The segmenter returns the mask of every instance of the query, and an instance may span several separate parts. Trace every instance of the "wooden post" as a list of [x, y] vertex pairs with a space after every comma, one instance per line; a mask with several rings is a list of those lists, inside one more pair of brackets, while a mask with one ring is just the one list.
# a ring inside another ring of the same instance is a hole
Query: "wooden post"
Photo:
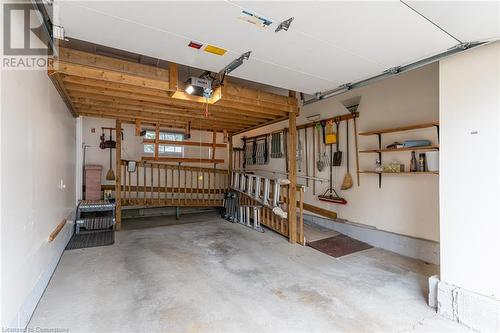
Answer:
[[228, 183], [227, 181], [228, 187], [228, 191], [231, 185], [231, 177], [233, 169], [233, 138], [234, 137], [230, 136], [228, 138], [228, 150], [229, 148], [228, 155], [228, 177], [227, 175]]
[[288, 150], [289, 178], [290, 182], [288, 192], [288, 200], [287, 198], [288, 206], [289, 242], [292, 243], [296, 243], [297, 235], [296, 203], [296, 186], [297, 182], [296, 177], [297, 172], [296, 159], [296, 142], [297, 138], [296, 123], [296, 114], [290, 111], [289, 116], [288, 146]]
[[140, 134], [142, 130], [141, 120], [136, 120], [135, 123], [135, 136], [140, 136]]
[[121, 173], [122, 175], [121, 168], [121, 147], [122, 143], [121, 128], [121, 120], [117, 119], [116, 122], [116, 147], [115, 151], [116, 153], [115, 180], [115, 190], [116, 210], [115, 214], [116, 230], [121, 230]]
[[160, 137], [159, 139], [160, 133], [160, 128], [159, 124], [156, 124], [155, 129], [155, 141], [154, 146], [154, 160], [157, 161], [158, 161], [159, 155], [159, 143]]

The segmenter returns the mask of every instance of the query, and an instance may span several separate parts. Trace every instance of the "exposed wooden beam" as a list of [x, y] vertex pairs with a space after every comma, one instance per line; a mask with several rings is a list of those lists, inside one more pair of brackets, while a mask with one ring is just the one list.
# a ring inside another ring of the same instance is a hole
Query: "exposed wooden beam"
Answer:
[[114, 71], [126, 73], [132, 75], [140, 76], [154, 79], [158, 79], [162, 81], [168, 81], [169, 75], [169, 70], [153, 66], [136, 63], [101, 55], [60, 47], [59, 50], [58, 59], [62, 61], [87, 66]]
[[160, 121], [176, 121], [184, 123], [190, 121], [194, 124], [198, 124], [202, 123], [205, 125], [219, 125], [221, 129], [226, 126], [233, 129], [238, 128], [243, 129], [246, 125], [243, 123], [231, 122], [215, 119], [210, 119], [194, 118], [187, 116], [174, 115], [165, 113], [165, 114], [151, 112], [133, 111], [125, 109], [113, 108], [105, 108], [90, 106], [84, 104], [74, 103], [79, 113], [82, 112], [93, 113], [107, 115], [111, 118], [114, 116], [126, 116], [140, 120], [141, 119], [157, 119]]
[[288, 120], [289, 118], [289, 116], [285, 116], [280, 118], [279, 118], [266, 122], [261, 123], [256, 125], [244, 128], [243, 130], [232, 133], [232, 135], [236, 135], [240, 134], [259, 128], [274, 124], [279, 122]]
[[[189, 101], [174, 99], [167, 97], [159, 97], [122, 91], [109, 88], [100, 88], [67, 83], [65, 88], [69, 91], [73, 91], [114, 98], [124, 99], [128, 101], [135, 101], [152, 103], [156, 103], [165, 106], [185, 107], [191, 109], [201, 109], [202, 105]], [[210, 112], [231, 112], [232, 114], [244, 112], [250, 116], [265, 115], [270, 119], [280, 116], [285, 116], [288, 112], [258, 107], [260, 106], [242, 106], [242, 104], [232, 102], [222, 103], [219, 102], [209, 106]]]
[[[170, 118], [150, 117], [144, 116], [128, 115], [125, 113], [100, 112], [93, 110], [79, 109], [78, 114], [82, 116], [113, 119], [120, 119], [123, 121], [127, 121], [134, 124], [137, 120], [141, 120], [142, 124], [152, 124], [154, 125], [159, 122], [164, 128], [163, 124], [168, 125], [168, 127], [173, 128], [184, 129], [188, 122], [175, 120], [175, 118]], [[233, 127], [222, 126], [216, 123], [196, 122], [191, 124], [193, 129], [209, 131], [214, 130], [221, 132], [226, 128], [237, 130], [240, 130], [245, 126], [241, 125]]]
[[170, 90], [173, 91], [177, 91], [179, 87], [178, 82], [178, 68], [177, 64], [173, 63], [170, 63], [169, 70], [169, 82]]
[[[166, 162], [185, 163], [215, 163], [217, 164], [224, 163], [224, 159], [213, 159], [191, 158], [169, 157], [160, 157], [159, 156], [158, 161]], [[154, 157], [150, 157], [149, 156], [140, 158], [144, 161], [149, 161], [154, 160]]]
[[[159, 140], [159, 144], [168, 145], [188, 146], [203, 147], [213, 147], [213, 143], [209, 142], [184, 141], [164, 140]], [[217, 148], [225, 148], [228, 146], [225, 144], [215, 144], [216, 149]], [[143, 143], [154, 143], [154, 139], [143, 139]]]
[[100, 69], [93, 67], [84, 66], [67, 62], [59, 61], [53, 61], [53, 65], [48, 68], [50, 72], [89, 78], [111, 82], [127, 84], [134, 86], [144, 87], [163, 90], [169, 90], [169, 85], [168, 78], [164, 81], [157, 79], [146, 78], [114, 71]]

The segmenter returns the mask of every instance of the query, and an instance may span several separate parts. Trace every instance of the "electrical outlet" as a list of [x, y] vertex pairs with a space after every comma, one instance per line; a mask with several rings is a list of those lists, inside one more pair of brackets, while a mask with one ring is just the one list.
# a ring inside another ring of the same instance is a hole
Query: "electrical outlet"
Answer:
[[58, 186], [60, 190], [64, 190], [66, 188], [66, 184], [64, 182], [62, 178], [60, 181], [60, 182], [59, 186]]

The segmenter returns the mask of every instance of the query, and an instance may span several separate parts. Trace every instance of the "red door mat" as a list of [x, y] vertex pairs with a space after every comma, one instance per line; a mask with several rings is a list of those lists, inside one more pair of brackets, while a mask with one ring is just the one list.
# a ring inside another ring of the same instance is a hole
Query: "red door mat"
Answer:
[[340, 235], [335, 236], [311, 242], [310, 241], [307, 245], [319, 251], [329, 255], [338, 258], [350, 254], [364, 250], [372, 248], [370, 245], [365, 243], [349, 237], [345, 235], [340, 234]]

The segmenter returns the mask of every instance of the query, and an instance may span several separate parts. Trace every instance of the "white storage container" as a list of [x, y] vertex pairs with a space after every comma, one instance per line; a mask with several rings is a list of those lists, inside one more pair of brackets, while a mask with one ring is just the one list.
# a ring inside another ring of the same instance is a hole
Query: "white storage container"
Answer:
[[439, 151], [428, 151], [430, 152], [426, 152], [427, 171], [434, 172], [438, 172], [439, 170]]

